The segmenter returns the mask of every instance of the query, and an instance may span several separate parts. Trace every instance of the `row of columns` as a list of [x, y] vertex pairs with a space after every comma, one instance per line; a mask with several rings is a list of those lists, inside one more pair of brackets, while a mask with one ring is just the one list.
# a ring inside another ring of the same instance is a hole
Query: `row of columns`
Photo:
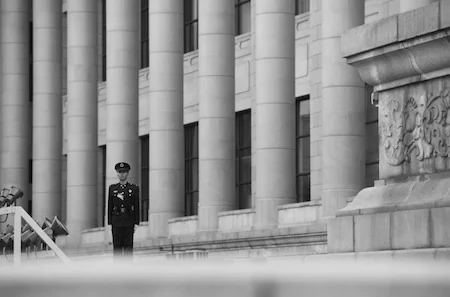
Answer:
[[[29, 211], [28, 203], [32, 192], [32, 210], [34, 218], [38, 220], [60, 214], [61, 210], [62, 118], [62, 1], [38, 0], [30, 1], [0, 0], [2, 48], [0, 61], [2, 65], [1, 88], [2, 92], [1, 111], [1, 177], [2, 185], [14, 184], [20, 186], [27, 195], [17, 203]], [[98, 59], [97, 34], [98, 1], [86, 0], [67, 0], [67, 52], [67, 136], [67, 226], [71, 234], [68, 238], [68, 244], [74, 246], [80, 243], [81, 231], [96, 226], [97, 158], [98, 142], [97, 138], [98, 104], [97, 95], [98, 91], [97, 72]], [[138, 60], [139, 0], [124, 1], [118, 0], [107, 0], [108, 48], [107, 159], [108, 165], [123, 161], [130, 163], [133, 169], [130, 180], [136, 182], [138, 163]], [[30, 85], [30, 14], [33, 21], [33, 80]], [[32, 190], [28, 189], [30, 144], [32, 148]], [[107, 179], [109, 183], [117, 181], [113, 165], [108, 167]], [[33, 116], [29, 115], [31, 107], [29, 93], [31, 85], [33, 89]]]
[[[277, 226], [277, 205], [295, 202], [295, 66], [294, 1], [257, 0], [254, 6], [255, 128], [255, 228], [270, 228]], [[199, 0], [199, 66], [198, 79], [199, 101], [199, 231], [212, 231], [218, 228], [218, 212], [235, 209], [235, 170], [234, 39], [235, 13], [234, 0]], [[168, 235], [168, 219], [182, 216], [184, 212], [183, 65], [183, 0], [149, 0], [150, 26], [150, 211], [149, 215], [150, 235], [155, 237]], [[364, 157], [364, 86], [355, 71], [346, 65], [340, 54], [340, 36], [345, 30], [364, 23], [364, 5], [363, 1], [323, 0], [322, 36], [323, 142], [323, 200], [325, 216], [332, 215], [350, 196], [363, 187]], [[97, 72], [98, 58], [97, 35], [97, 2], [90, 0], [68, 0], [67, 91], [68, 100], [67, 131], [67, 225], [71, 233], [69, 243], [75, 245], [80, 242], [81, 231], [95, 226], [97, 185]], [[53, 0], [35, 0], [33, 7], [33, 132], [32, 146], [33, 164], [33, 212], [36, 219], [51, 217], [60, 211], [62, 127], [61, 78], [62, 53], [61, 34], [61, 0], [57, 6]], [[128, 162], [132, 168], [130, 180], [136, 182], [138, 170], [138, 64], [139, 0], [107, 0], [107, 186], [117, 180], [113, 165], [120, 161]], [[29, 111], [29, 1], [1, 0], [2, 69], [1, 170], [0, 175], [3, 184], [28, 185]], [[429, 4], [432, 0], [416, 0], [415, 7]], [[27, 199], [18, 201], [27, 209]], [[401, 8], [411, 1], [401, 0]]]
[[[67, 0], [68, 18], [68, 85], [67, 94], [68, 98], [67, 189], [67, 226], [71, 234], [68, 238], [69, 247], [80, 244], [82, 230], [95, 227], [97, 211], [95, 205], [97, 193], [98, 106], [98, 98], [97, 67], [98, 63], [97, 28], [98, 5], [96, 1], [88, 0]], [[139, 1], [108, 0], [106, 8], [107, 46], [107, 84], [106, 125], [107, 129], [106, 142], [106, 180], [107, 186], [118, 181], [113, 165], [119, 162], [128, 162], [133, 169], [130, 173], [129, 180], [137, 183], [138, 153], [138, 95], [138, 78], [139, 62], [138, 58], [139, 30], [139, 22], [137, 16], [139, 12]]]
[[[257, 42], [255, 57], [256, 77], [256, 123], [258, 130], [256, 148], [256, 215], [255, 228], [275, 227], [277, 223], [277, 205], [295, 202], [295, 125], [294, 90], [295, 86], [294, 63], [294, 1], [281, 1], [261, 0], [255, 3]], [[218, 229], [218, 212], [235, 209], [235, 127], [234, 84], [235, 58], [234, 40], [235, 12], [234, 1], [212, 0], [199, 0], [199, 60], [198, 82], [199, 98], [199, 204], [198, 231], [212, 231]], [[149, 223], [151, 236], [164, 236], [168, 234], [168, 219], [181, 216], [183, 212], [183, 186], [182, 169], [183, 151], [177, 145], [182, 137], [182, 75], [182, 46], [174, 38], [181, 40], [181, 23], [182, 0], [166, 1], [150, 1], [150, 195], [150, 212]]]
[[[255, 184], [255, 228], [269, 228], [277, 226], [277, 206], [295, 202], [295, 68], [295, 32], [294, 1], [260, 0], [251, 5], [254, 10], [254, 31], [255, 103], [255, 144]], [[204, 21], [199, 23], [199, 70], [198, 74], [199, 106], [199, 212], [198, 231], [216, 230], [218, 226], [218, 212], [235, 209], [234, 188], [235, 173], [234, 98], [234, 1], [208, 0], [199, 0], [199, 18]], [[356, 71], [346, 64], [339, 49], [341, 34], [351, 28], [364, 24], [364, 1], [322, 0], [322, 62], [323, 182], [322, 198], [324, 217], [333, 216], [336, 211], [345, 205], [347, 198], [353, 196], [364, 187], [365, 173], [365, 117], [364, 84]], [[167, 235], [167, 222], [169, 218], [179, 216], [181, 211], [176, 202], [182, 205], [181, 191], [172, 191], [172, 199], [167, 197], [166, 203], [151, 195], [150, 210], [153, 205], [165, 205], [150, 214], [151, 235]], [[168, 1], [179, 5], [173, 7], [172, 14], [165, 11], [170, 5], [152, 3], [150, 13], [154, 20], [153, 26], [164, 24], [167, 31], [152, 34], [149, 39], [168, 46], [167, 36], [178, 36], [176, 12], [182, 7], [181, 1]], [[151, 85], [150, 98], [152, 112], [150, 134], [151, 160], [170, 159], [171, 154], [182, 153], [166, 146], [156, 154], [159, 144], [152, 141], [152, 135], [164, 138], [153, 126], [170, 119], [163, 117], [163, 104], [159, 103], [160, 95]], [[155, 172], [150, 179], [151, 193], [158, 194], [164, 187], [160, 184], [165, 178]], [[402, 11], [427, 5], [434, 0], [420, 0], [414, 1], [400, 0]], [[150, 70], [150, 84], [161, 73], [166, 73], [157, 60], [156, 67]], [[178, 53], [180, 44], [172, 43], [172, 47], [164, 48], [167, 58], [169, 52]], [[182, 184], [182, 179], [173, 178], [168, 184], [175, 190]], [[173, 54], [168, 66], [174, 63], [180, 68], [182, 62], [178, 55]], [[169, 108], [172, 121], [182, 118], [174, 109]], [[176, 90], [182, 92], [182, 85], [178, 83], [165, 91]], [[174, 162], [171, 168], [174, 178], [180, 167]], [[150, 47], [150, 56], [159, 57], [158, 49]], [[165, 139], [177, 139], [172, 131], [165, 133]], [[163, 19], [163, 13], [167, 22], [157, 23], [156, 15]], [[177, 74], [171, 73], [173, 81], [179, 82]], [[168, 93], [164, 98], [168, 100], [175, 96]], [[172, 16], [171, 27], [168, 15]], [[180, 96], [177, 103], [183, 102]]]

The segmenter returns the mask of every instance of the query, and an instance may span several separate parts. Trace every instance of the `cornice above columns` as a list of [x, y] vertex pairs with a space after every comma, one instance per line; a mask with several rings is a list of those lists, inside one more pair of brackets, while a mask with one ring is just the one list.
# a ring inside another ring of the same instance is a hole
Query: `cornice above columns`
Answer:
[[404, 85], [450, 74], [450, 2], [440, 1], [425, 7], [383, 19], [379, 21], [354, 28], [349, 30], [342, 35], [342, 51], [348, 63], [356, 68], [364, 82], [375, 87], [373, 91], [380, 91]]

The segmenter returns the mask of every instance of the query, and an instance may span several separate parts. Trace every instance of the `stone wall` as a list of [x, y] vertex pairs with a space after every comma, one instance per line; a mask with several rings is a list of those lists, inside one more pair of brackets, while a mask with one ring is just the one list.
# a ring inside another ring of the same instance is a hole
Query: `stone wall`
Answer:
[[438, 1], [429, 5], [349, 30], [343, 36], [343, 49], [348, 63], [356, 68], [365, 82], [373, 86], [372, 102], [379, 108], [379, 135], [380, 181], [376, 182], [375, 186], [363, 189], [348, 206], [338, 211], [335, 218], [328, 225], [328, 250], [333, 253], [410, 249], [435, 249], [450, 246], [450, 233], [446, 227], [449, 218], [450, 194], [448, 186], [450, 182], [449, 154], [450, 134], [448, 130], [450, 102], [449, 96], [450, 78], [450, 43], [448, 39], [450, 32], [450, 5], [448, 1]]

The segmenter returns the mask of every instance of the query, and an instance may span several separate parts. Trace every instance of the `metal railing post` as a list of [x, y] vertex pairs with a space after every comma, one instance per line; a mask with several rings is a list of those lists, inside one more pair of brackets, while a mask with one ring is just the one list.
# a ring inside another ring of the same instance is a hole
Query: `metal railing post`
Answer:
[[21, 263], [21, 217], [20, 213], [15, 212], [14, 215], [14, 252], [14, 265], [20, 265]]

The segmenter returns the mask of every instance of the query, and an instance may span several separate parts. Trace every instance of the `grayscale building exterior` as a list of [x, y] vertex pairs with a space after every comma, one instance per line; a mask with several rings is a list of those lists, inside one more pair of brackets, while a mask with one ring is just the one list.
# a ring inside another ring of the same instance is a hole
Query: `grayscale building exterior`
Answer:
[[[392, 256], [397, 252], [435, 251], [450, 246], [450, 233], [443, 228], [450, 217], [446, 204], [447, 152], [441, 147], [448, 144], [447, 123], [434, 118], [429, 94], [441, 94], [441, 116], [446, 115], [450, 104], [444, 90], [449, 84], [449, 44], [445, 37], [450, 27], [450, 1], [426, 0], [65, 0], [1, 0], [0, 34], [1, 38], [1, 185], [14, 184], [24, 189], [25, 197], [18, 202], [38, 221], [56, 215], [66, 224], [70, 234], [57, 240], [59, 245], [71, 253], [110, 253], [112, 249], [110, 228], [105, 225], [107, 187], [117, 180], [113, 165], [122, 161], [131, 164], [130, 181], [140, 186], [141, 222], [135, 233], [135, 256], [140, 257], [163, 257], [170, 253], [235, 259], [321, 255], [386, 251]], [[427, 115], [436, 122], [431, 130], [424, 129]], [[417, 122], [417, 129], [409, 127], [409, 119]]]

